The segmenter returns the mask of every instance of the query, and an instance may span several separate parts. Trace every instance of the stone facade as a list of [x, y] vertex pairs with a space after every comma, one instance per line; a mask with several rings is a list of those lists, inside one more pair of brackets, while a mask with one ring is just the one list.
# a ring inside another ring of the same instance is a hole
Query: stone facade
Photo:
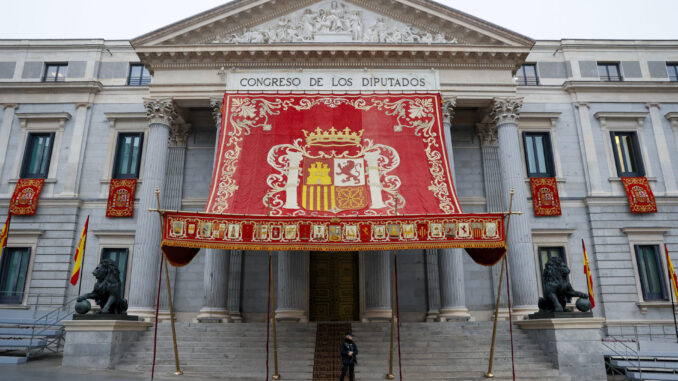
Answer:
[[[571, 270], [571, 283], [578, 289], [585, 289], [580, 240], [587, 242], [597, 304], [594, 315], [605, 319], [604, 327], [615, 329], [642, 324], [671, 325], [671, 302], [644, 299], [634, 245], [657, 245], [678, 253], [678, 183], [678, 102], [675, 98], [678, 82], [668, 74], [667, 64], [678, 60], [678, 41], [601, 41], [589, 40], [535, 41], [431, 2], [424, 9], [408, 14], [406, 5], [394, 10], [385, 1], [352, 1], [347, 17], [360, 7], [373, 23], [382, 16], [388, 25], [411, 25], [418, 34], [444, 34], [439, 41], [404, 36], [368, 42], [341, 34], [351, 23], [327, 29], [328, 40], [309, 39], [279, 38], [274, 45], [238, 43], [236, 31], [258, 30], [288, 14], [303, 16], [308, 1], [299, 1], [292, 10], [285, 1], [248, 9], [245, 18], [235, 8], [249, 2], [230, 3], [131, 41], [75, 40], [0, 40], [0, 215], [5, 213], [21, 168], [29, 132], [55, 132], [54, 144], [48, 176], [35, 217], [13, 217], [9, 246], [32, 248], [21, 305], [51, 308], [75, 297], [76, 288], [68, 285], [73, 251], [87, 216], [91, 222], [83, 273], [87, 276], [96, 265], [104, 248], [128, 248], [126, 293], [132, 310], [146, 316], [154, 309], [159, 265], [158, 257], [159, 229], [157, 217], [146, 210], [156, 206], [154, 191], [159, 186], [164, 204], [190, 211], [203, 210], [209, 189], [218, 123], [213, 117], [215, 102], [224, 91], [251, 90], [236, 78], [274, 74], [304, 78], [323, 76], [404, 75], [426, 77], [426, 90], [440, 92], [448, 102], [445, 116], [456, 187], [465, 212], [504, 211], [508, 205], [510, 187], [515, 188], [514, 208], [524, 213], [513, 220], [509, 241], [511, 288], [515, 315], [534, 311], [540, 291], [538, 247], [562, 247]], [[497, 269], [478, 266], [462, 251], [412, 251], [398, 253], [401, 316], [405, 320], [491, 319], [498, 279]], [[200, 253], [192, 263], [173, 272], [175, 308], [181, 321], [214, 316], [224, 321], [262, 321], [266, 312], [267, 256], [259, 252]], [[137, 132], [144, 134], [135, 215], [133, 219], [111, 219], [104, 216], [118, 133]], [[550, 132], [554, 171], [558, 182], [563, 214], [557, 217], [533, 217], [522, 132]], [[658, 214], [631, 215], [615, 164], [609, 131], [636, 131], [639, 154], [658, 203]], [[389, 318], [391, 307], [391, 254], [364, 253], [360, 261], [360, 316], [365, 320]], [[295, 293], [276, 297], [285, 319], [308, 320], [308, 254], [284, 253], [273, 257], [278, 291]], [[128, 77], [132, 63], [144, 63], [154, 75], [149, 86], [128, 86]], [[69, 70], [64, 82], [43, 82], [45, 63], [65, 63]], [[600, 81], [597, 62], [618, 63], [623, 82]], [[535, 64], [539, 84], [524, 85], [513, 78], [522, 64]], [[329, 81], [319, 88], [294, 88], [303, 90], [344, 91]], [[359, 89], [371, 91], [404, 89], [367, 86]], [[83, 276], [83, 289], [91, 288], [94, 278]], [[269, 90], [286, 91], [290, 88], [270, 86]]]

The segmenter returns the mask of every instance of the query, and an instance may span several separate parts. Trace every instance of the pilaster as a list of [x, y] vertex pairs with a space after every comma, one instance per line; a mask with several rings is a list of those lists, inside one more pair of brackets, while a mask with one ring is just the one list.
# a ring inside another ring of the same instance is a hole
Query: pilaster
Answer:
[[[495, 98], [491, 107], [491, 119], [496, 123], [498, 131], [499, 153], [499, 160], [501, 175], [502, 192], [507, 195], [514, 188], [513, 210], [528, 212], [527, 192], [521, 166], [522, 161], [518, 129], [519, 110], [522, 106], [522, 98]], [[512, 289], [513, 309], [518, 316], [537, 310], [538, 293], [536, 275], [536, 267], [533, 255], [532, 237], [527, 215], [521, 215], [511, 219], [511, 225], [507, 239], [509, 271]], [[504, 210], [508, 210], [507, 197], [504, 201]]]
[[605, 195], [602, 186], [600, 169], [590, 117], [590, 106], [586, 103], [579, 103], [575, 105], [579, 112], [579, 127], [581, 132], [580, 137], [580, 144], [583, 144], [586, 163], [585, 169], [587, 182], [589, 189], [589, 194], [592, 196], [598, 196]]
[[669, 149], [667, 143], [667, 139], [664, 132], [663, 122], [660, 113], [660, 104], [656, 103], [649, 103], [645, 106], [649, 109], [651, 122], [654, 136], [657, 148], [657, 152], [664, 182], [667, 196], [674, 196], [678, 195], [678, 191]]
[[3, 116], [2, 123], [0, 126], [0, 179], [2, 178], [2, 174], [3, 168], [7, 160], [6, 155], [9, 142], [9, 137], [11, 132], [11, 128], [14, 120], [15, 113], [18, 107], [18, 104], [11, 103], [3, 104]]
[[77, 197], [77, 192], [79, 181], [79, 177], [82, 164], [82, 158], [87, 141], [89, 123], [87, 123], [88, 111], [91, 107], [91, 103], [75, 103], [76, 111], [76, 115], [74, 127], [69, 148], [68, 157], [66, 165], [64, 183], [62, 193], [57, 196], [62, 197]]

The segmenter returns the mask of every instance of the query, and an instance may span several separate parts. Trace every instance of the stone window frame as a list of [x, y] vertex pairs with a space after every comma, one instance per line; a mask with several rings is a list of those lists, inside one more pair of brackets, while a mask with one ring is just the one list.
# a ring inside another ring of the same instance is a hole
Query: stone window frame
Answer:
[[[561, 115], [561, 112], [521, 112], [520, 118], [518, 124], [518, 129], [522, 162], [522, 175], [528, 185], [530, 181], [527, 170], [524, 142], [523, 136], [523, 132], [548, 132], [551, 145], [551, 153], [553, 157], [553, 166], [557, 183], [562, 184], [567, 182], [563, 174], [562, 164], [558, 148], [557, 126], [557, 122]], [[559, 195], [566, 196], [565, 187], [559, 187]]]
[[30, 249], [30, 256], [24, 288], [24, 293], [21, 304], [0, 304], [0, 309], [29, 309], [28, 300], [31, 287], [34, 263], [37, 253], [37, 249], [39, 237], [44, 234], [44, 230], [10, 230], [7, 241], [7, 247], [28, 248]]
[[[536, 270], [535, 275], [537, 278], [538, 291], [540, 296], [543, 296], [543, 288], [539, 264], [539, 247], [562, 247], [564, 250], [564, 254], [567, 262], [567, 266], [572, 269], [572, 260], [570, 255], [569, 240], [576, 229], [533, 229], [532, 232], [533, 254], [533, 258]], [[570, 282], [572, 285], [572, 271], [569, 274]]]
[[672, 308], [672, 301], [645, 301], [643, 296], [635, 249], [635, 245], [658, 245], [660, 252], [660, 258], [663, 272], [665, 276], [663, 277], [667, 290], [671, 291], [671, 286], [666, 272], [667, 266], [665, 255], [662, 252], [665, 242], [665, 235], [672, 229], [668, 227], [635, 227], [631, 228], [621, 228], [620, 230], [627, 236], [634, 277], [634, 282], [638, 299], [636, 303], [642, 314], [646, 314], [648, 308]]
[[[59, 113], [15, 113], [16, 117], [20, 120], [22, 133], [16, 155], [11, 178], [8, 182], [11, 184], [17, 183], [20, 177], [28, 139], [29, 133], [54, 133], [54, 139], [50, 161], [50, 165], [45, 184], [54, 185], [57, 181], [57, 176], [59, 165], [59, 155], [62, 150], [62, 140], [66, 122], [71, 119], [71, 114], [67, 112]], [[53, 186], [42, 190], [49, 196], [53, 195]]]
[[113, 176], [113, 170], [117, 147], [118, 138], [121, 133], [143, 133], [143, 138], [141, 155], [139, 165], [139, 172], [137, 180], [137, 184], [141, 184], [143, 181], [149, 130], [146, 112], [141, 112], [137, 113], [103, 113], [109, 122], [109, 132], [107, 154], [102, 177], [100, 181], [101, 186], [100, 191], [100, 197], [107, 198], [110, 182]]
[[136, 231], [132, 230], [96, 230], [92, 232], [97, 238], [98, 242], [95, 266], [100, 262], [102, 253], [104, 248], [127, 249], [128, 251], [128, 256], [127, 261], [125, 289], [123, 293], [123, 297], [128, 298], [131, 281], [133, 257], [134, 255], [134, 243]]
[[[597, 112], [593, 115], [598, 121], [602, 133], [608, 167], [608, 181], [621, 183], [621, 179], [618, 175], [612, 144], [611, 136], [610, 132], [614, 131], [619, 132], [635, 132], [638, 140], [638, 145], [641, 152], [641, 158], [645, 173], [645, 177], [650, 181], [657, 181], [649, 158], [647, 146], [644, 135], [645, 119], [649, 117], [649, 112]], [[616, 195], [620, 196], [625, 194], [620, 186]]]

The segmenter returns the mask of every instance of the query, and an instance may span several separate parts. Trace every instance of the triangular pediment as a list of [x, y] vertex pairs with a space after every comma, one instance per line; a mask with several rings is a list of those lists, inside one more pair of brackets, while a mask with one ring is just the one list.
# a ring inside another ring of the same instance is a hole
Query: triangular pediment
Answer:
[[429, 0], [236, 0], [140, 37], [132, 41], [134, 48], [145, 47], [206, 45], [302, 45], [331, 44], [408, 45], [456, 45], [530, 47], [534, 44], [531, 39]]

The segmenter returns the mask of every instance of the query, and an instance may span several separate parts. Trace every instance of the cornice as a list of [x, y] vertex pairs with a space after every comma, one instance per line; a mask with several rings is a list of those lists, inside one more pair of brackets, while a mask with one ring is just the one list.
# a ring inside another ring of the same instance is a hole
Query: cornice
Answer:
[[570, 93], [577, 92], [625, 92], [629, 93], [640, 92], [655, 92], [659, 93], [668, 92], [675, 93], [678, 89], [678, 82], [660, 81], [634, 81], [622, 82], [592, 81], [566, 81], [561, 88], [565, 91]]
[[0, 93], [14, 93], [18, 92], [23, 93], [59, 93], [91, 93], [95, 94], [100, 92], [103, 88], [102, 83], [97, 81], [67, 81], [65, 82], [0, 82]]

